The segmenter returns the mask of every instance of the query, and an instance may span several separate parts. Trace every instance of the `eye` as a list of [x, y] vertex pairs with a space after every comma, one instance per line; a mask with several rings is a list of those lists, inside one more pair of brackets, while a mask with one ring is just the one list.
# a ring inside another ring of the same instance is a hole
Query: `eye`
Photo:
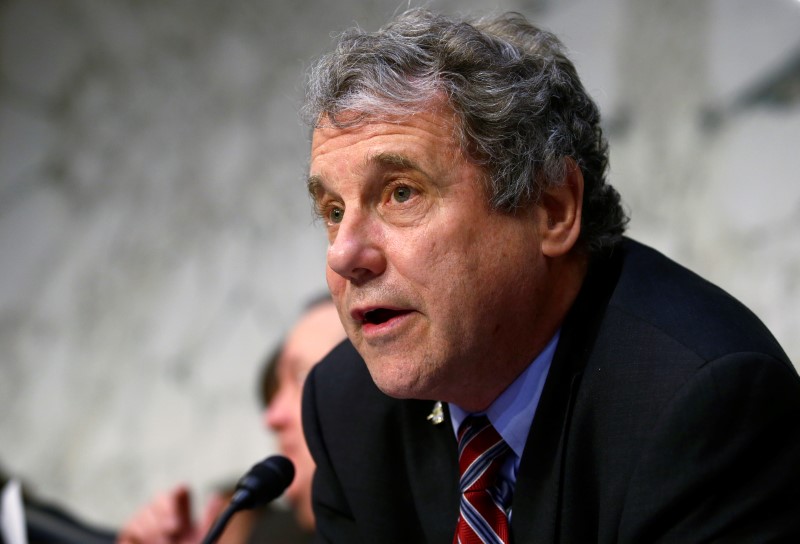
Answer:
[[405, 202], [409, 200], [413, 194], [413, 190], [407, 186], [400, 186], [393, 189], [392, 195], [395, 201], [401, 203]]
[[332, 207], [328, 213], [328, 218], [331, 223], [336, 224], [341, 223], [344, 213], [343, 209], [339, 207]]

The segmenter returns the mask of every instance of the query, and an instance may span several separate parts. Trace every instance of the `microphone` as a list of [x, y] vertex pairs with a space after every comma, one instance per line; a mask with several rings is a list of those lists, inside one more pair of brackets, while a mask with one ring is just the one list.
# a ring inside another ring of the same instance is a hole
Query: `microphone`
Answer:
[[256, 464], [237, 482], [234, 494], [227, 508], [217, 519], [203, 541], [203, 544], [213, 544], [220, 536], [231, 517], [240, 510], [247, 509], [266, 504], [280, 496], [291, 483], [294, 477], [295, 471], [292, 462], [284, 456], [276, 455], [267, 458]]
[[295, 472], [292, 462], [284, 456], [276, 455], [267, 458], [253, 466], [238, 482], [233, 496], [231, 500], [231, 505], [235, 505], [235, 510], [248, 509], [266, 504], [281, 495], [293, 480]]

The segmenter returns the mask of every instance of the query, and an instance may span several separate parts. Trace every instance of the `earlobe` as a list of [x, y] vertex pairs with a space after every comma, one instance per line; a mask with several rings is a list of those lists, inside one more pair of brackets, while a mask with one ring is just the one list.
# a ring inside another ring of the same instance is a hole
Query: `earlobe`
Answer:
[[580, 234], [581, 227], [582, 205], [584, 182], [581, 170], [572, 158], [566, 157], [566, 172], [562, 183], [545, 191], [539, 204], [541, 214], [540, 225], [540, 237], [542, 253], [549, 257], [559, 257], [567, 254], [575, 245]]

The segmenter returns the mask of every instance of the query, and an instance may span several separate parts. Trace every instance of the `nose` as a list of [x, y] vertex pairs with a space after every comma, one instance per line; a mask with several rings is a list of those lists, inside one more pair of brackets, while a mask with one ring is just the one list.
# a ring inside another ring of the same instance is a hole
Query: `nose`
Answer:
[[288, 425], [291, 418], [291, 411], [289, 407], [289, 400], [286, 394], [279, 390], [273, 399], [263, 412], [263, 420], [266, 426], [273, 431], [277, 432]]
[[373, 220], [360, 214], [358, 210], [348, 210], [338, 227], [336, 234], [329, 246], [327, 254], [328, 267], [338, 275], [355, 284], [361, 284], [383, 273], [386, 266], [385, 257], [381, 243], [382, 233], [378, 224]]

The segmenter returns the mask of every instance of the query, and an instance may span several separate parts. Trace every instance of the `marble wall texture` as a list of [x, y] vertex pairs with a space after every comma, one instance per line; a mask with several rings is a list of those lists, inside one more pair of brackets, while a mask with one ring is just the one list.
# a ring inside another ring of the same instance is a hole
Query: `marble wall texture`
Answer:
[[[254, 384], [263, 357], [294, 319], [303, 300], [324, 288], [324, 234], [313, 222], [304, 186], [309, 135], [296, 119], [304, 65], [329, 46], [331, 34], [355, 22], [372, 29], [406, 2], [395, 0], [216, 1], [0, 0], [0, 464], [27, 480], [38, 494], [63, 502], [88, 520], [116, 525], [155, 491], [182, 479], [202, 493], [233, 477], [275, 448], [261, 426]], [[612, 148], [611, 181], [620, 189], [632, 217], [630, 232], [739, 296], [767, 323], [796, 363], [800, 362], [800, 48], [800, 3], [796, 0], [511, 0], [499, 2], [433, 1], [428, 4], [448, 12], [519, 10], [560, 35], [568, 45], [586, 83], [603, 110]]]

